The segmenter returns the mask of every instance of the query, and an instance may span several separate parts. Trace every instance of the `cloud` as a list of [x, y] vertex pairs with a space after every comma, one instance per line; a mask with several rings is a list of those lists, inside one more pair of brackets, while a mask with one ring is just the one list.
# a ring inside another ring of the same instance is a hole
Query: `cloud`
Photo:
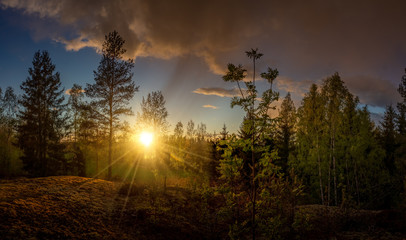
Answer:
[[396, 105], [396, 103], [401, 101], [401, 98], [397, 91], [397, 87], [396, 87], [389, 82], [379, 78], [368, 76], [354, 76], [350, 77], [341, 77], [346, 84], [350, 92], [359, 97], [361, 103], [366, 104], [373, 106], [381, 107], [385, 108], [386, 106], [391, 104]]
[[279, 77], [275, 80], [275, 84], [278, 90], [281, 90], [295, 94], [303, 97], [306, 92], [308, 92], [309, 88], [310, 88], [311, 84], [315, 83], [315, 81], [309, 80], [296, 81], [288, 77], [282, 76], [280, 77]]
[[240, 94], [239, 90], [235, 88], [233, 89], [215, 88], [199, 88], [193, 91], [193, 92], [198, 94], [209, 95], [213, 95], [223, 97], [229, 97], [240, 96]]
[[[66, 95], [71, 95], [71, 93], [72, 89], [67, 89], [65, 92]], [[80, 92], [83, 93], [86, 91], [83, 89], [81, 89]]]
[[218, 107], [217, 106], [209, 105], [204, 105], [201, 107], [205, 108], [218, 109]]
[[[39, 0], [0, 0], [0, 7], [20, 10], [24, 14], [36, 16], [58, 23], [60, 28], [48, 28], [43, 26], [40, 32], [47, 31], [54, 40], [64, 44], [67, 50], [76, 51], [86, 47], [90, 47], [100, 51], [104, 36], [113, 30], [117, 30], [126, 41], [127, 57], [152, 57], [164, 59], [190, 55], [202, 58], [212, 72], [219, 75], [224, 74], [226, 64], [230, 62], [243, 64], [249, 68], [252, 64], [243, 52], [253, 47], [259, 47], [260, 51], [265, 54], [258, 63], [257, 68], [261, 72], [269, 64], [281, 70], [281, 75], [296, 74], [292, 79], [315, 79], [337, 71], [347, 76], [354, 76], [360, 73], [370, 76], [378, 76], [379, 88], [384, 91], [380, 97], [369, 87], [351, 86], [364, 101], [372, 100], [371, 104], [380, 105], [388, 103], [391, 99], [389, 94], [394, 92], [386, 85], [389, 79], [379, 75], [382, 71], [392, 73], [404, 68], [404, 60], [402, 56], [406, 56], [406, 22], [404, 18], [405, 1], [330, 1], [308, 0], [279, 1], [211, 0], [200, 1], [180, 0], [165, 1], [157, 0], [123, 0], [119, 1], [101, 0], [61, 0], [57, 1]], [[282, 78], [277, 87], [285, 90], [302, 92], [307, 83]], [[365, 94], [359, 92], [364, 88], [368, 89]], [[33, 32], [39, 31], [30, 26]], [[66, 29], [70, 30], [68, 36]]]

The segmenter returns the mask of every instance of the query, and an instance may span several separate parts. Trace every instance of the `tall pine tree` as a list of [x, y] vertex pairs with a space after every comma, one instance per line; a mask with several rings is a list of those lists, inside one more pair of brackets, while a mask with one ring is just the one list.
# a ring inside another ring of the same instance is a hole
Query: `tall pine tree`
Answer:
[[94, 71], [95, 83], [87, 85], [86, 92], [87, 96], [94, 99], [93, 103], [101, 109], [101, 114], [104, 119], [104, 123], [108, 129], [108, 141], [109, 145], [108, 150], [108, 173], [107, 178], [111, 180], [112, 172], [112, 154], [114, 134], [120, 125], [119, 116], [132, 114], [132, 111], [128, 104], [138, 90], [138, 87], [132, 79], [133, 75], [132, 70], [134, 63], [133, 59], [124, 60], [123, 56], [126, 51], [123, 47], [125, 42], [116, 30], [105, 36], [105, 40], [103, 44], [102, 53], [102, 58], [99, 64], [97, 71]]
[[47, 51], [38, 52], [34, 53], [33, 66], [28, 69], [29, 77], [22, 83], [21, 88], [24, 92], [20, 101], [22, 109], [19, 113], [20, 123], [18, 127], [18, 144], [24, 153], [21, 157], [25, 170], [32, 176], [45, 176], [53, 174], [59, 174], [65, 161], [63, 154], [64, 147], [61, 142], [62, 136], [62, 130], [65, 126], [66, 119], [62, 116], [65, 106], [63, 103], [64, 99], [60, 79], [59, 73], [55, 71], [55, 67]]

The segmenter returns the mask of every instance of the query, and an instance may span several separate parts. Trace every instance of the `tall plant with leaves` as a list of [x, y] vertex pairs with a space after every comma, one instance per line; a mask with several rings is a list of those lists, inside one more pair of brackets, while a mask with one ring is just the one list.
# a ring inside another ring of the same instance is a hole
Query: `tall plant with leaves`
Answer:
[[[256, 224], [257, 202], [258, 194], [262, 186], [261, 177], [266, 175], [262, 174], [275, 166], [271, 163], [276, 157], [276, 152], [271, 150], [268, 146], [264, 144], [269, 132], [269, 125], [272, 120], [269, 115], [269, 110], [273, 108], [272, 103], [278, 99], [279, 94], [272, 89], [272, 84], [278, 75], [278, 69], [268, 68], [268, 71], [261, 74], [262, 78], [266, 79], [269, 84], [269, 88], [263, 92], [261, 98], [258, 100], [258, 91], [255, 84], [256, 76], [255, 70], [256, 66], [256, 61], [264, 55], [258, 52], [258, 49], [252, 49], [246, 52], [247, 56], [253, 61], [253, 66], [252, 81], [243, 80], [247, 77], [247, 70], [241, 65], [228, 64], [226, 73], [223, 77], [223, 81], [236, 83], [241, 96], [234, 96], [231, 102], [231, 107], [239, 106], [246, 112], [246, 116], [242, 125], [246, 134], [246, 138], [239, 138], [233, 137], [223, 142], [227, 147], [223, 149], [224, 153], [219, 168], [225, 187], [234, 186], [236, 178], [241, 178], [244, 185], [234, 188], [240, 195], [243, 189], [248, 196], [249, 200], [250, 212], [251, 218], [250, 222], [252, 239], [256, 238]], [[246, 222], [236, 224], [235, 226], [246, 227]], [[232, 226], [231, 230], [240, 229]], [[241, 84], [245, 84], [245, 88], [242, 88]], [[240, 203], [232, 203], [237, 205]]]
[[112, 170], [112, 154], [114, 133], [119, 127], [120, 123], [119, 116], [124, 115], [131, 115], [132, 111], [128, 104], [138, 90], [138, 88], [133, 80], [133, 71], [134, 63], [133, 59], [124, 60], [124, 55], [126, 51], [123, 47], [125, 42], [116, 30], [105, 36], [105, 40], [102, 49], [102, 58], [96, 71], [94, 71], [95, 84], [88, 84], [86, 90], [86, 95], [94, 100], [92, 103], [100, 107], [104, 122], [108, 129], [108, 173], [107, 178], [111, 180]]
[[2, 92], [0, 87], [0, 165], [1, 167], [0, 176], [4, 175], [5, 176], [10, 175], [12, 172], [11, 166], [12, 162], [15, 158], [14, 156], [16, 151], [14, 148], [13, 143], [15, 135], [15, 131], [18, 123], [17, 118], [17, 113], [19, 108], [18, 101], [18, 96], [14, 93], [14, 89], [8, 86], [4, 93], [4, 96], [2, 96]]
[[335, 73], [334, 75], [324, 80], [322, 86], [322, 95], [326, 102], [326, 121], [328, 125], [327, 130], [329, 134], [329, 159], [328, 186], [327, 191], [328, 189], [327, 198], [329, 204], [332, 193], [331, 188], [331, 175], [333, 178], [333, 187], [334, 205], [338, 205], [338, 195], [337, 188], [338, 184], [337, 161], [337, 148], [336, 146], [338, 137], [339, 125], [342, 118], [342, 111], [345, 105], [345, 98], [348, 94], [348, 90], [341, 79], [338, 73]]
[[324, 195], [325, 191], [325, 182], [326, 156], [327, 143], [326, 143], [324, 135], [326, 126], [325, 125], [325, 102], [316, 84], [312, 84], [308, 93], [306, 93], [298, 110], [297, 137], [297, 151], [296, 158], [289, 161], [290, 168], [294, 169], [300, 174], [303, 179], [312, 179], [314, 176], [317, 180], [316, 185], [311, 182], [306, 182], [306, 185], [311, 186], [311, 188], [315, 188], [321, 203], [324, 204], [326, 199]]

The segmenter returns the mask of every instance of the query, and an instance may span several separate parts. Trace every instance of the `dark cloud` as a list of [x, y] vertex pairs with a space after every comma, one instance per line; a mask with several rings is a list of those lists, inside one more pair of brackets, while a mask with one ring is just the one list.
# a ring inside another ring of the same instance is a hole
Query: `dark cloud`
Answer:
[[[343, 0], [323, 1], [316, 0], [304, 1], [299, 0], [287, 1], [206, 0], [202, 1], [178, 0], [169, 1], [159, 0], [123, 0], [119, 1], [101, 0], [62, 0], [58, 1], [36, 0], [0, 0], [2, 8], [21, 9], [24, 13], [57, 21], [61, 26], [61, 30], [50, 33], [55, 40], [65, 44], [67, 50], [78, 50], [84, 47], [100, 48], [105, 34], [115, 29], [125, 38], [129, 58], [150, 56], [165, 59], [181, 56], [191, 55], [203, 58], [213, 73], [222, 74], [227, 62], [250, 63], [244, 56], [243, 51], [257, 46], [265, 55], [262, 60], [286, 71], [283, 75], [296, 74], [305, 79], [311, 79], [332, 74], [337, 71], [351, 77], [360, 75], [377, 76], [375, 87], [361, 86], [365, 81], [354, 83], [348, 80], [349, 87], [354, 89], [363, 101], [372, 101], [371, 104], [378, 105], [386, 104], [393, 95], [392, 86], [384, 86], [388, 82], [381, 79], [383, 74], [398, 69], [403, 69], [406, 52], [406, 36], [404, 14], [406, 7], [406, 1], [395, 0], [379, 1], [362, 0], [358, 1]], [[294, 90], [293, 82], [285, 82], [278, 87]], [[73, 29], [75, 34], [67, 36], [63, 27]], [[316, 71], [318, 75], [314, 77]]]
[[193, 91], [193, 92], [198, 94], [209, 95], [213, 95], [223, 97], [230, 97], [239, 96], [240, 94], [239, 90], [237, 89], [233, 89], [215, 88], [199, 88]]
[[293, 94], [301, 96], [303, 97], [305, 93], [309, 91], [311, 84], [316, 82], [313, 80], [308, 80], [296, 81], [290, 78], [282, 76], [283, 77], [278, 77], [275, 81], [278, 90], [282, 90], [286, 92], [295, 93]]
[[343, 77], [343, 80], [346, 84], [351, 93], [359, 97], [361, 103], [383, 108], [387, 105], [393, 104], [394, 105], [401, 100], [401, 98], [397, 91], [397, 87], [394, 86], [389, 82], [378, 78], [365, 76], [356, 76], [354, 77]]

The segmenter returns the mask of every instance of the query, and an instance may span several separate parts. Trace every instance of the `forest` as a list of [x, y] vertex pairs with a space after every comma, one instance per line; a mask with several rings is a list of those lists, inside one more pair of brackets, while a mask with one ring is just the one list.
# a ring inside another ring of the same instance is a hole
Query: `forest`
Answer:
[[[60, 76], [47, 51], [35, 52], [26, 80], [21, 83], [22, 95], [16, 94], [13, 88], [0, 89], [0, 177], [5, 180], [26, 178], [31, 179], [54, 176], [77, 176], [92, 179], [102, 179], [120, 184], [120, 189], [128, 198], [135, 195], [150, 196], [147, 201], [154, 206], [146, 211], [172, 211], [173, 202], [165, 201], [165, 194], [187, 191], [194, 209], [189, 217], [204, 227], [202, 239], [290, 239], [311, 238], [315, 226], [301, 206], [326, 206], [332, 209], [377, 210], [397, 210], [404, 218], [406, 211], [406, 75], [399, 77], [398, 92], [403, 101], [387, 106], [380, 122], [373, 122], [367, 106], [351, 93], [338, 73], [334, 73], [319, 84], [313, 83], [303, 97], [299, 106], [295, 106], [290, 94], [281, 97], [275, 87], [279, 73], [277, 69], [269, 67], [266, 72], [256, 73], [256, 65], [263, 55], [258, 49], [250, 49], [245, 53], [252, 62], [250, 67], [230, 63], [220, 81], [232, 82], [241, 94], [230, 99], [231, 108], [241, 108], [245, 113], [238, 132], [230, 133], [222, 119], [218, 119], [222, 132], [208, 134], [205, 124], [183, 119], [174, 126], [169, 125], [165, 98], [160, 90], [145, 95], [135, 113], [128, 105], [140, 88], [133, 79], [134, 59], [124, 59], [126, 41], [114, 30], [106, 35], [98, 68], [94, 70], [94, 81], [84, 86], [75, 84], [65, 93]], [[259, 77], [268, 83], [268, 89], [258, 89], [256, 83]], [[122, 120], [122, 116], [131, 116], [137, 120], [134, 126]], [[280, 98], [282, 103], [277, 109], [275, 104]], [[145, 143], [145, 132], [151, 133]], [[271, 116], [270, 111], [277, 111], [277, 116]]]

